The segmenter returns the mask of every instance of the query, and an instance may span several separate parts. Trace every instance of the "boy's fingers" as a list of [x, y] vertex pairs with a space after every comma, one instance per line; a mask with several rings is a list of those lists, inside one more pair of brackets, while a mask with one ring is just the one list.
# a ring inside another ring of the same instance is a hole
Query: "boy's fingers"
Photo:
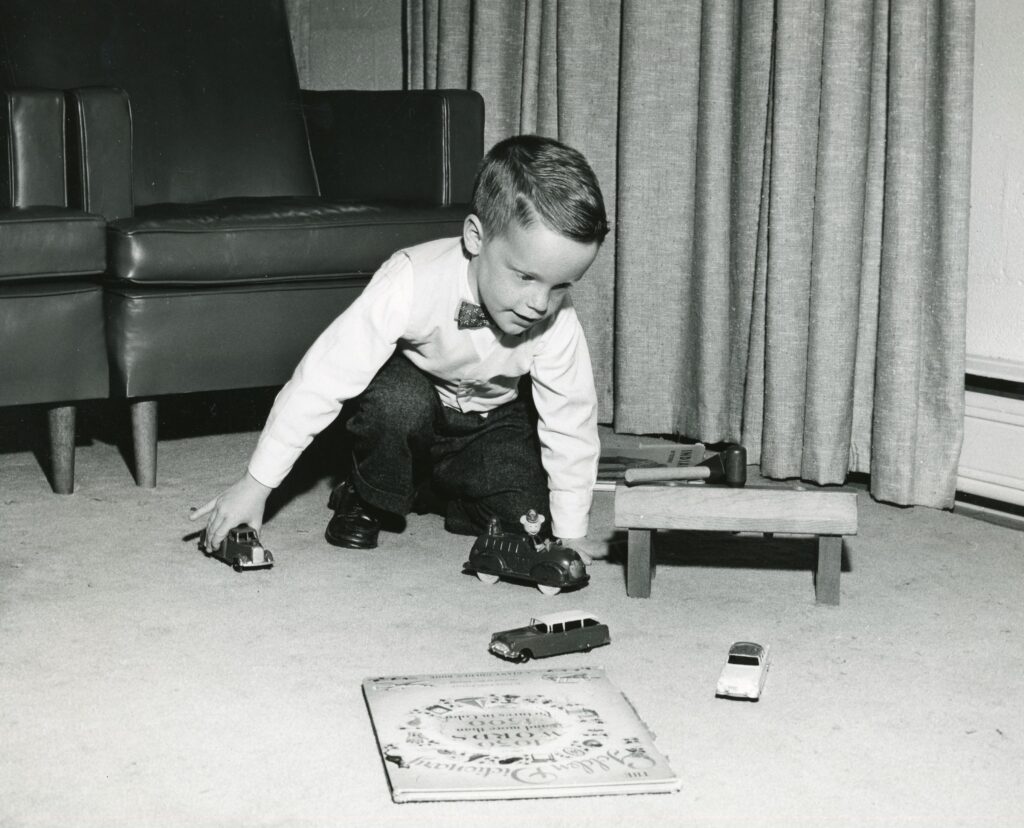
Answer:
[[189, 519], [193, 521], [211, 512], [215, 508], [217, 501], [216, 499], [210, 501], [200, 508], [190, 508]]
[[224, 537], [217, 537], [223, 531], [221, 522], [217, 521], [208, 525], [206, 532], [206, 540], [207, 548], [211, 550], [219, 546]]

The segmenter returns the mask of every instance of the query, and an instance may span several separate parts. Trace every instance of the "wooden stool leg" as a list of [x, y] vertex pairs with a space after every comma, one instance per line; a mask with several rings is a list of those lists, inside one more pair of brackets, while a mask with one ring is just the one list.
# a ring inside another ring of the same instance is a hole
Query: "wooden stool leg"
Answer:
[[51, 468], [51, 484], [54, 492], [60, 494], [72, 494], [74, 489], [75, 463], [75, 436], [76, 408], [72, 406], [56, 406], [48, 410], [48, 422]]
[[818, 560], [815, 581], [816, 602], [820, 604], [838, 605], [840, 601], [840, 582], [842, 551], [842, 536], [820, 536], [818, 540]]
[[652, 560], [652, 530], [637, 530], [629, 529], [628, 534], [627, 557], [627, 593], [628, 597], [643, 598], [650, 598], [651, 590]]
[[152, 488], [156, 486], [157, 461], [157, 404], [155, 400], [137, 400], [130, 403], [136, 484], [141, 487]]

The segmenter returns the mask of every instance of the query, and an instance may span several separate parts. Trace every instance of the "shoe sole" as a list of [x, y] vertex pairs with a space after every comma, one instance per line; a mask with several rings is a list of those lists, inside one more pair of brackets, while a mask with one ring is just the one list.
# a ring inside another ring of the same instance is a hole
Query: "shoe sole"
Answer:
[[330, 544], [337, 547], [353, 549], [370, 549], [377, 548], [378, 544], [376, 538], [372, 540], [368, 540], [364, 538], [356, 538], [352, 536], [336, 536], [325, 532], [325, 540]]

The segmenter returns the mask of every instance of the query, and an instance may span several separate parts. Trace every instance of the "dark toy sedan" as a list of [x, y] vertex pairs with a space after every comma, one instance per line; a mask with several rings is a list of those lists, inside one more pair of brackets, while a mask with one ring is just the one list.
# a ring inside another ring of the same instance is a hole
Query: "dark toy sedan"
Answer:
[[480, 580], [486, 583], [495, 583], [500, 577], [517, 579], [533, 583], [544, 595], [555, 595], [563, 589], [581, 587], [590, 581], [584, 562], [576, 551], [563, 545], [559, 540], [536, 541], [530, 534], [503, 532], [493, 525], [488, 531], [478, 537], [464, 566], [466, 571], [474, 572]]
[[215, 557], [230, 565], [237, 571], [268, 568], [272, 567], [274, 559], [271, 552], [263, 547], [255, 529], [245, 523], [231, 529], [220, 545], [213, 551], [202, 550], [209, 557]]
[[611, 643], [608, 627], [590, 614], [576, 611], [566, 611], [533, 618], [528, 626], [496, 633], [492, 637], [489, 648], [491, 652], [503, 658], [524, 663], [534, 657], [544, 657], [578, 651], [587, 652], [593, 648]]

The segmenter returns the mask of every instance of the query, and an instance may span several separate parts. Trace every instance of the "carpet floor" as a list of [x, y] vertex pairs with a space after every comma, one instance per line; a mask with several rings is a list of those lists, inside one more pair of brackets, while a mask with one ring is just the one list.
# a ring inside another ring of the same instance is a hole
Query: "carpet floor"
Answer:
[[[1024, 677], [1024, 533], [942, 511], [887, 506], [859, 494], [860, 533], [846, 541], [839, 607], [815, 605], [813, 541], [661, 533], [656, 539], [659, 565], [650, 600], [626, 598], [622, 547], [591, 566], [592, 583], [583, 590], [546, 597], [530, 587], [503, 582], [488, 587], [461, 571], [472, 539], [447, 535], [438, 515], [411, 515], [403, 533], [384, 535], [377, 551], [341, 551], [322, 540], [335, 451], [329, 435], [316, 442], [273, 503], [262, 537], [277, 559], [272, 571], [240, 573], [200, 553], [187, 510], [213, 496], [242, 472], [266, 409], [264, 399], [250, 400], [251, 416], [221, 420], [208, 397], [164, 407], [157, 488], [135, 487], [117, 434], [126, 433], [114, 406], [98, 406], [80, 416], [76, 494], [52, 495], [34, 447], [41, 412], [25, 408], [0, 420], [0, 826], [555, 826], [645, 824], [714, 826], [1024, 825], [1024, 732], [1020, 710]], [[520, 625], [534, 615], [564, 609], [591, 611], [610, 626], [613, 644], [590, 653], [557, 657], [542, 666], [601, 665], [646, 721], [682, 782], [680, 793], [567, 799], [394, 805], [360, 688], [366, 676], [517, 669], [487, 653], [490, 632]], [[774, 659], [763, 697], [757, 705], [715, 698], [714, 685], [730, 644], [739, 639], [771, 644]], [[613, 494], [596, 494], [591, 536], [621, 540], [613, 521]]]

